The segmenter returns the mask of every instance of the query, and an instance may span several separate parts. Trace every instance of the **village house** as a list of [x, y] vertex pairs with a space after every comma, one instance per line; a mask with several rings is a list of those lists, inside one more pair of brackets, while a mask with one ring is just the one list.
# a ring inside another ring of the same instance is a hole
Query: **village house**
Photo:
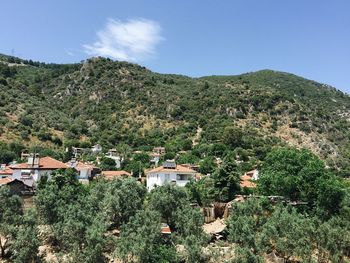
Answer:
[[16, 164], [9, 167], [13, 170], [12, 179], [16, 179], [21, 181], [30, 187], [35, 186], [36, 182], [38, 182], [43, 175], [49, 176], [54, 171], [58, 169], [66, 169], [70, 167], [68, 165], [53, 158], [49, 157], [41, 157], [37, 154], [31, 154], [29, 157], [27, 162], [25, 163]]
[[185, 186], [191, 179], [195, 179], [196, 171], [190, 168], [186, 167], [182, 165], [177, 165], [174, 160], [166, 160], [162, 166], [152, 169], [146, 172], [147, 180], [147, 187], [150, 192], [155, 186], [161, 186], [165, 184], [170, 183], [180, 186]]
[[131, 174], [129, 172], [121, 170], [117, 171], [102, 171], [101, 176], [106, 179], [108, 180], [112, 180], [116, 178], [122, 178], [131, 176]]
[[[90, 149], [88, 148], [82, 148], [76, 147], [72, 147], [72, 153], [75, 158], [77, 158], [81, 156], [86, 153], [90, 152]], [[69, 150], [67, 147], [66, 151], [68, 152]]]
[[254, 181], [258, 180], [259, 175], [259, 171], [256, 169], [245, 173], [244, 175], [240, 177], [241, 180], [240, 185], [243, 189], [245, 187], [248, 188], [256, 188], [256, 183]]
[[77, 170], [78, 174], [77, 179], [82, 182], [87, 182], [90, 180], [100, 172], [100, 169], [92, 164], [85, 163], [78, 161], [77, 160], [73, 158], [72, 160], [67, 163], [68, 166]]
[[11, 169], [7, 166], [5, 165], [7, 164], [1, 164], [0, 169], [0, 179], [5, 178], [11, 177], [13, 173], [13, 170]]
[[32, 194], [33, 192], [33, 188], [27, 185], [21, 181], [17, 179], [7, 178], [0, 178], [0, 187], [4, 186], [8, 186], [11, 194], [20, 195]]

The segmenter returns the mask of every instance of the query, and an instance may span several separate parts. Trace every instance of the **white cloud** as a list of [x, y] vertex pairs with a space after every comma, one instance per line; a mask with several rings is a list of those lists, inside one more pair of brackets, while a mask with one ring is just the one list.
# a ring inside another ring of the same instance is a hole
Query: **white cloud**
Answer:
[[109, 19], [104, 29], [98, 32], [97, 35], [98, 40], [94, 43], [90, 45], [88, 44], [84, 45], [85, 51], [88, 55], [110, 57], [119, 60], [132, 61], [134, 62], [143, 60], [155, 54], [155, 49], [158, 43], [163, 39], [160, 34], [161, 28], [157, 22], [145, 19], [132, 19], [125, 22], [122, 22], [118, 20]]

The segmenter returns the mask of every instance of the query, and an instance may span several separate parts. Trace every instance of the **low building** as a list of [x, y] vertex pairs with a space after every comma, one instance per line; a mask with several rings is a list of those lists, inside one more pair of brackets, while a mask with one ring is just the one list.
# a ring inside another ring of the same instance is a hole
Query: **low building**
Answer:
[[5, 185], [9, 187], [11, 195], [12, 194], [21, 195], [32, 194], [33, 192], [33, 188], [27, 185], [21, 181], [17, 179], [7, 178], [4, 178], [0, 179], [0, 187], [5, 186]]
[[120, 178], [132, 176], [131, 175], [129, 172], [121, 170], [118, 171], [102, 171], [101, 176], [106, 179], [108, 180], [112, 180], [116, 178]]
[[25, 163], [16, 164], [9, 167], [13, 170], [12, 179], [16, 179], [21, 181], [30, 187], [34, 186], [35, 188], [37, 182], [40, 180], [43, 175], [49, 176], [54, 171], [60, 169], [66, 169], [70, 167], [68, 165], [53, 158], [49, 157], [41, 157], [37, 154], [31, 154], [29, 157], [27, 162]]
[[239, 178], [241, 179], [240, 186], [243, 188], [256, 188], [256, 183], [254, 181], [258, 180], [259, 175], [259, 171], [255, 169], [255, 170], [250, 171], [245, 173], [244, 175]]
[[157, 186], [161, 186], [165, 184], [170, 183], [180, 186], [184, 186], [191, 180], [195, 179], [196, 171], [190, 168], [186, 167], [182, 165], [177, 165], [174, 160], [166, 160], [162, 166], [152, 169], [146, 172], [147, 180], [147, 187], [149, 191], [150, 191]]
[[0, 179], [3, 178], [7, 178], [12, 176], [13, 172], [14, 171], [7, 166], [5, 165], [7, 164], [1, 164], [0, 169]]
[[90, 180], [100, 172], [100, 169], [94, 165], [93, 164], [85, 163], [73, 159], [67, 163], [68, 166], [77, 170], [78, 174], [77, 178], [78, 180], [82, 180], [89, 181]]

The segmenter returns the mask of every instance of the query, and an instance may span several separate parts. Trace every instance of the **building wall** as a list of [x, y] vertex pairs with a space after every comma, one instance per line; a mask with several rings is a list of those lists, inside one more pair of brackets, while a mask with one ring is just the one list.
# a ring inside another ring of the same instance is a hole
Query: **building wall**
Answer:
[[[155, 186], [161, 186], [167, 183], [174, 183], [179, 186], [184, 186], [190, 181], [189, 178], [194, 178], [195, 174], [184, 174], [169, 172], [161, 172], [157, 173], [153, 173], [147, 174], [147, 187], [150, 192]], [[182, 180], [178, 178], [178, 175], [186, 175], [188, 178], [188, 180]]]
[[[50, 176], [53, 170], [47, 170], [29, 169], [22, 169], [24, 170], [18, 169], [14, 169], [13, 172], [12, 178], [15, 179], [21, 180], [21, 181], [30, 186], [32, 186], [41, 179], [42, 176], [48, 176], [48, 179], [51, 179], [51, 176]], [[29, 176], [22, 176], [22, 174], [26, 173], [27, 171], [31, 171], [31, 175]]]
[[88, 179], [91, 175], [91, 170], [87, 168], [88, 169], [82, 169], [80, 170], [78, 179]]

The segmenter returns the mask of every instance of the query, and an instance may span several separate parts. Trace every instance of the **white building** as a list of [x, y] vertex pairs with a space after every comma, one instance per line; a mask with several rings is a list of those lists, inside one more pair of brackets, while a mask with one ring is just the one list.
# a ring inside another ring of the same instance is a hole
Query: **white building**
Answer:
[[27, 163], [16, 164], [10, 167], [13, 170], [12, 179], [16, 179], [21, 181], [29, 186], [35, 186], [35, 183], [39, 181], [42, 176], [45, 175], [49, 176], [54, 171], [58, 169], [66, 169], [70, 167], [64, 163], [54, 159], [50, 157], [40, 157], [36, 153], [35, 155], [31, 154], [28, 159]]
[[75, 169], [78, 173], [77, 179], [82, 182], [87, 182], [95, 176], [100, 170], [100, 169], [92, 164], [80, 162], [75, 159], [73, 159], [67, 163], [68, 166]]
[[92, 153], [97, 154], [101, 152], [103, 151], [101, 150], [103, 150], [101, 145], [97, 144], [95, 145], [91, 148]]
[[185, 186], [191, 179], [195, 179], [196, 171], [182, 165], [176, 165], [175, 160], [168, 160], [163, 163], [163, 165], [153, 169], [146, 172], [147, 180], [147, 187], [150, 192], [155, 186], [161, 186], [165, 184], [170, 183], [180, 186]]
[[0, 179], [5, 178], [11, 177], [13, 173], [12, 169], [10, 169], [10, 168], [5, 165], [7, 164], [1, 164], [0, 169]]

